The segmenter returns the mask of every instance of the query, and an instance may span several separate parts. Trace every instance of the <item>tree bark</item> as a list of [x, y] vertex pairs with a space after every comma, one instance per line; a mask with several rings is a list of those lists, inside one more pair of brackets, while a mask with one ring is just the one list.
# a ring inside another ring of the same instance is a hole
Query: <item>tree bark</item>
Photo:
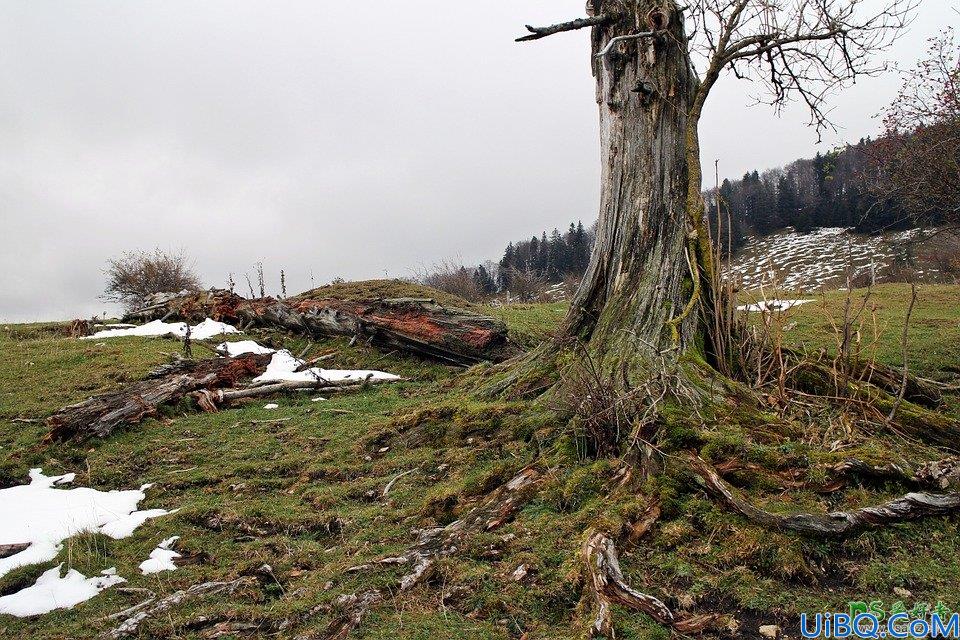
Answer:
[[[699, 84], [690, 62], [682, 20], [674, 4], [647, 0], [631, 3], [591, 1], [595, 14], [615, 10], [621, 19], [593, 27], [592, 41], [593, 65], [600, 116], [602, 175], [597, 237], [589, 267], [576, 294], [565, 322], [565, 336], [584, 343], [608, 371], [643, 370], [652, 357], [672, 349], [679, 353], [702, 344], [705, 326], [700, 307], [708, 282], [709, 256], [700, 255], [700, 241], [705, 241], [699, 171], [690, 172], [691, 157], [699, 168], [699, 150], [695, 120], [689, 120]], [[655, 35], [617, 42], [608, 54], [597, 57], [612, 39], [649, 30]], [[688, 202], [688, 194], [695, 190], [696, 202]]]

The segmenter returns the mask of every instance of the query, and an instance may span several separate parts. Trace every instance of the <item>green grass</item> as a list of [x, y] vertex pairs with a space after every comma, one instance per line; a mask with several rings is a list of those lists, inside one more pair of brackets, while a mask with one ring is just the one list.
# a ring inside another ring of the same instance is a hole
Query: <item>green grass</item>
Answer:
[[[483, 402], [462, 396], [457, 371], [335, 340], [315, 345], [312, 353], [338, 352], [328, 367], [373, 367], [401, 374], [407, 381], [311, 403], [311, 393], [278, 397], [279, 410], [263, 410], [265, 400], [207, 415], [185, 406], [104, 439], [80, 444], [41, 445], [45, 426], [12, 418], [41, 418], [65, 404], [135, 379], [180, 348], [174, 340], [133, 338], [81, 342], [58, 335], [53, 325], [11, 325], [0, 330], [0, 486], [23, 483], [30, 467], [42, 466], [47, 474], [77, 472], [77, 485], [116, 490], [155, 482], [141, 508], [180, 508], [177, 513], [150, 521], [123, 541], [85, 534], [68, 543], [58, 559], [90, 575], [114, 565], [131, 586], [165, 594], [205, 580], [235, 578], [269, 563], [275, 576], [232, 596], [198, 599], [144, 624], [144, 637], [202, 638], [221, 620], [258, 623], [263, 635], [321, 634], [332, 614], [327, 607], [337, 596], [373, 586], [388, 590], [402, 570], [350, 573], [345, 569], [400, 551], [415, 539], [411, 529], [446, 524], [524, 465], [537, 458], [550, 470], [545, 487], [515, 520], [495, 531], [471, 536], [457, 553], [444, 559], [428, 583], [375, 609], [354, 634], [356, 638], [566, 638], [583, 638], [582, 571], [578, 553], [585, 529], [599, 526], [615, 532], [642, 513], [650, 495], [660, 500], [664, 515], [641, 547], [624, 551], [621, 561], [630, 583], [677, 606], [680, 595], [694, 597], [694, 610], [727, 611], [742, 623], [738, 637], [755, 637], [758, 624], [778, 623], [792, 633], [799, 613], [862, 599], [900, 600], [892, 589], [909, 589], [916, 598], [960, 607], [960, 523], [949, 517], [862, 534], [845, 542], [827, 542], [768, 532], [718, 507], [694, 487], [682, 467], [672, 464], [638, 493], [609, 495], [617, 468], [613, 461], [580, 460], [564, 426], [517, 403]], [[824, 496], [807, 487], [784, 490], [784, 472], [799, 468], [815, 479], [824, 466], [847, 457], [915, 462], [938, 457], [938, 452], [879, 434], [857, 434], [837, 452], [824, 445], [838, 427], [836, 415], [820, 414], [813, 427], [751, 409], [692, 429], [690, 412], [676, 406], [665, 411], [667, 431], [716, 462], [740, 458], [758, 466], [735, 476], [736, 483], [772, 511], [821, 510], [873, 503], [903, 491], [901, 487], [854, 488]], [[911, 333], [911, 358], [928, 371], [959, 365], [960, 287], [923, 287]], [[143, 595], [111, 589], [74, 609], [25, 620], [0, 615], [0, 637], [89, 638], [112, 625], [101, 618], [141, 602]], [[554, 331], [565, 313], [564, 303], [483, 309], [507, 321], [515, 341], [529, 345]], [[843, 295], [828, 293], [824, 300], [790, 311], [788, 341], [811, 348], [831, 346], [823, 313], [842, 313]], [[876, 350], [880, 359], [899, 364], [899, 312], [906, 303], [902, 285], [876, 289], [877, 314], [890, 324]], [[174, 572], [142, 577], [136, 568], [160, 540], [181, 535], [179, 550], [193, 560]], [[646, 617], [617, 610], [619, 637], [653, 639], [670, 636]], [[48, 565], [23, 568], [0, 579], [0, 595], [30, 584]], [[306, 342], [274, 335], [253, 337], [301, 350]], [[393, 476], [417, 468], [397, 481], [387, 500], [377, 496]], [[520, 583], [508, 576], [522, 562], [531, 569]]]
[[[907, 341], [909, 366], [916, 371], [932, 374], [960, 362], [960, 287], [949, 285], [920, 285], [918, 289], [918, 297], [911, 319]], [[897, 367], [902, 365], [902, 331], [911, 296], [909, 284], [887, 284], [874, 287], [867, 296], [867, 289], [857, 289], [849, 294], [851, 315], [863, 306], [864, 310], [855, 326], [860, 331], [856, 338], [863, 353], [868, 357], [873, 353], [878, 361]], [[840, 335], [836, 328], [842, 328], [848, 294], [842, 291], [832, 291], [817, 295], [797, 296], [816, 301], [788, 310], [786, 325], [793, 321], [797, 324], [785, 333], [785, 342], [811, 350], [822, 348], [835, 353]]]

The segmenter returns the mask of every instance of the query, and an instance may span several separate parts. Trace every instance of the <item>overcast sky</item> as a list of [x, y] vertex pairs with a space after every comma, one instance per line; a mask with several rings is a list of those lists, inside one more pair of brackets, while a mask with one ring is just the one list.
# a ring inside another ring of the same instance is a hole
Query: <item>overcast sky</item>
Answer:
[[[223, 286], [231, 271], [239, 283], [262, 260], [272, 293], [279, 289], [279, 270], [285, 269], [290, 293], [336, 278], [407, 277], [420, 266], [455, 256], [469, 263], [498, 258], [506, 242], [596, 216], [599, 172], [597, 122], [586, 31], [515, 45], [525, 23], [545, 24], [582, 16], [584, 0], [337, 2], [326, 0], [242, 2], [5, 0], [0, 6], [0, 216], [4, 238], [0, 255], [0, 320], [66, 319], [110, 309], [99, 300], [105, 260], [130, 249], [184, 249], [207, 285]], [[728, 77], [712, 96], [702, 126], [704, 163], [719, 159], [722, 175], [734, 177], [749, 169], [773, 167], [816, 152], [816, 137], [799, 108], [775, 117], [767, 107], [750, 107], [749, 86]], [[821, 149], [877, 131], [876, 113], [894, 96], [899, 82], [889, 77], [867, 80], [833, 100], [839, 133], [826, 136]], [[925, 50], [925, 39], [956, 19], [953, 0], [926, 0], [925, 11], [889, 55], [909, 65]]]

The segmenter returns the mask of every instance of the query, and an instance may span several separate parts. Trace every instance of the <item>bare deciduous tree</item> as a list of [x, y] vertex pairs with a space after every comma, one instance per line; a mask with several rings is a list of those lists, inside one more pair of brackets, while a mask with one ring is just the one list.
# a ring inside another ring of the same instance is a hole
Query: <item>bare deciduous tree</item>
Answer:
[[460, 297], [470, 302], [477, 302], [485, 295], [480, 289], [472, 271], [468, 270], [461, 262], [454, 260], [445, 260], [434, 264], [431, 269], [423, 269], [416, 276], [416, 280], [425, 285]]
[[915, 223], [960, 224], [960, 47], [956, 44], [953, 31], [949, 29], [931, 40], [926, 56], [912, 69], [904, 73], [904, 83], [898, 96], [885, 112], [885, 131], [872, 150], [874, 170], [870, 184], [875, 197], [894, 200]]
[[[858, 77], [880, 71], [873, 55], [886, 47], [906, 23], [916, 0], [692, 0], [685, 7], [673, 0], [588, 0], [587, 17], [547, 27], [529, 27], [525, 41], [586, 27], [592, 28], [592, 62], [600, 114], [602, 179], [597, 238], [590, 264], [565, 322], [565, 335], [587, 345], [606, 375], [615, 375], [629, 386], [631, 374], [644, 375], [653, 359], [666, 350], [678, 354], [694, 348], [711, 357], [705, 312], [713, 303], [713, 261], [704, 212], [699, 137], [699, 120], [712, 89], [724, 75], [751, 80], [765, 90], [762, 99], [778, 108], [796, 98], [808, 107], [813, 125], [819, 129], [829, 125], [825, 99], [834, 90]], [[537, 355], [553, 357], [552, 347]]]
[[182, 252], [172, 253], [157, 249], [152, 252], [142, 251], [126, 252], [119, 257], [109, 260], [106, 268], [107, 284], [102, 299], [121, 303], [129, 309], [142, 306], [151, 295], [159, 293], [177, 293], [184, 290], [196, 290], [201, 288], [200, 281]]

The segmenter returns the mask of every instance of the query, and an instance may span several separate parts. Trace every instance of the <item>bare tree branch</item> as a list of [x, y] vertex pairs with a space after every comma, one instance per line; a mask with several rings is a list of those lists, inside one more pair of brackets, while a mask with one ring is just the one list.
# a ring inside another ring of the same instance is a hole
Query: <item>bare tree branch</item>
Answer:
[[616, 16], [609, 14], [600, 14], [600, 15], [583, 18], [579, 18], [568, 22], [556, 24], [544, 27], [534, 27], [530, 25], [525, 25], [527, 30], [532, 34], [516, 38], [516, 42], [523, 42], [537, 40], [558, 33], [575, 30], [605, 24], [615, 20]]

